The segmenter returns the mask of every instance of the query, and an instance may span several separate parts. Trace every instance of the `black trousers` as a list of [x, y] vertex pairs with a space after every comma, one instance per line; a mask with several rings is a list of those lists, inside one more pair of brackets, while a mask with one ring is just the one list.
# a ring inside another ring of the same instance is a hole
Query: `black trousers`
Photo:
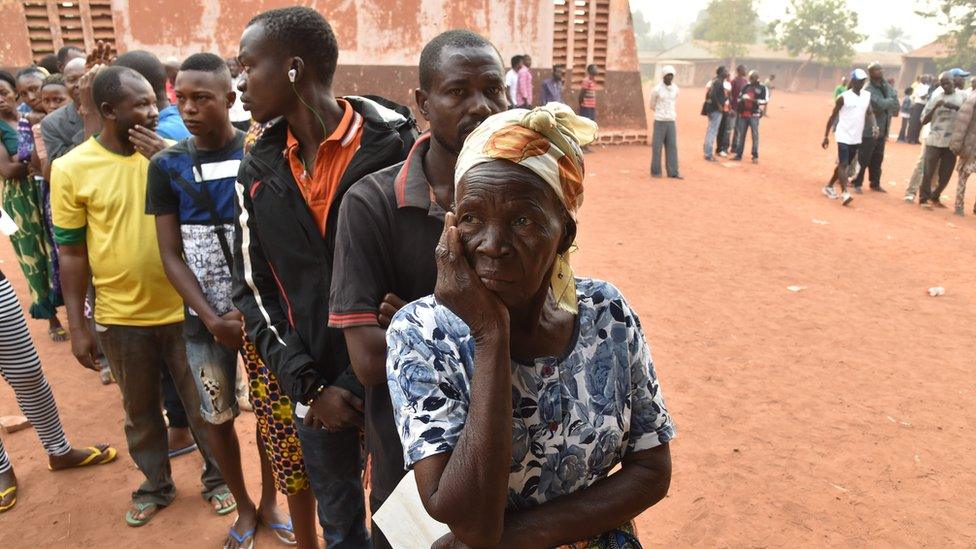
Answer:
[[[925, 150], [923, 177], [919, 194], [919, 202], [938, 201], [941, 194], [948, 184], [950, 180], [957, 161], [956, 155], [947, 147], [936, 147], [926, 145]], [[932, 192], [931, 183], [936, 168], [938, 164], [938, 187]]]
[[734, 121], [730, 121], [729, 113], [723, 113], [716, 138], [716, 153], [724, 152], [728, 152], [732, 144], [730, 141], [730, 134], [731, 126], [734, 125]]
[[919, 143], [919, 138], [922, 126], [921, 119], [925, 104], [913, 103], [911, 111], [908, 131], [906, 136], [906, 140], [908, 143], [917, 144]]
[[878, 138], [868, 137], [864, 137], [858, 152], [858, 160], [860, 167], [857, 175], [852, 182], [853, 187], [861, 187], [866, 174], [868, 175], [869, 183], [872, 188], [880, 188], [881, 168], [884, 157], [886, 137], [880, 134]]

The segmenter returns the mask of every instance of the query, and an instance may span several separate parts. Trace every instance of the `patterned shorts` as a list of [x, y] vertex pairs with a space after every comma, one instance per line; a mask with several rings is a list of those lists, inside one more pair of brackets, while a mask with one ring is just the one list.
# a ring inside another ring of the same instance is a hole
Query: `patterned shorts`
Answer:
[[297, 435], [291, 401], [280, 389], [276, 378], [259, 356], [253, 343], [246, 336], [241, 351], [249, 383], [249, 396], [257, 422], [258, 431], [267, 450], [275, 482], [276, 488], [285, 495], [293, 495], [310, 487], [304, 463], [300, 442]]
[[561, 546], [557, 549], [641, 549], [642, 547], [639, 541], [635, 524], [631, 522], [612, 531], [590, 539]]

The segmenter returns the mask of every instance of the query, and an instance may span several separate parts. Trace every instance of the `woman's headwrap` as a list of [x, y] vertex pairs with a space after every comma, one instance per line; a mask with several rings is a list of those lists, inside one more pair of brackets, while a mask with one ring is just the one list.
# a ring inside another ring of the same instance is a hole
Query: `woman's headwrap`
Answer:
[[[574, 221], [583, 199], [584, 162], [581, 147], [594, 141], [598, 127], [593, 121], [576, 115], [568, 106], [560, 103], [550, 103], [545, 106], [533, 109], [514, 109], [491, 116], [475, 129], [466, 139], [457, 161], [455, 173], [455, 186], [473, 166], [496, 160], [507, 160], [529, 169], [549, 185]], [[578, 311], [574, 274], [569, 262], [571, 249], [557, 256], [551, 275], [551, 290], [560, 307], [574, 314]]]

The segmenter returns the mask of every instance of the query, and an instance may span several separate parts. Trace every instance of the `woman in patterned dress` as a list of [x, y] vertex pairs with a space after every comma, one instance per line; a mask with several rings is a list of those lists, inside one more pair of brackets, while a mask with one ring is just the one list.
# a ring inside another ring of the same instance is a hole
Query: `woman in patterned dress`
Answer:
[[4, 151], [0, 151], [0, 175], [3, 179], [1, 204], [20, 229], [9, 237], [28, 285], [32, 303], [29, 310], [31, 318], [48, 319], [51, 337], [58, 341], [64, 341], [64, 333], [56, 314], [56, 308], [62, 304], [60, 296], [53, 291], [51, 281], [52, 258], [50, 246], [44, 226], [41, 188], [29, 171], [30, 150], [25, 158], [19, 158], [18, 149], [24, 149], [18, 130], [20, 118], [17, 108], [17, 82], [10, 73], [0, 70], [0, 138], [3, 142]]
[[640, 546], [631, 520], [666, 496], [670, 481], [669, 442], [676, 433], [664, 403], [640, 321], [619, 291], [607, 282], [574, 276], [568, 260], [576, 233], [576, 213], [582, 201], [583, 159], [580, 147], [592, 141], [597, 127], [565, 107], [552, 105], [530, 111], [518, 109], [491, 116], [468, 137], [457, 161], [455, 211], [448, 214], [437, 251], [438, 279], [435, 295], [406, 305], [394, 318], [388, 332], [388, 382], [408, 468], [414, 468], [420, 496], [430, 516], [452, 528], [434, 547], [462, 546], [615, 548]]

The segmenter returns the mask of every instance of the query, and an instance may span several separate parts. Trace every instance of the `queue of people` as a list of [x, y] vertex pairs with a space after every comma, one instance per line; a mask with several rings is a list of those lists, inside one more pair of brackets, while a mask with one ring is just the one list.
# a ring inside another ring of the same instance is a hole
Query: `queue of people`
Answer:
[[[364, 476], [369, 479], [369, 512], [375, 514], [411, 468], [425, 510], [452, 531], [436, 547], [641, 547], [632, 519], [667, 495], [670, 479], [669, 441], [675, 436], [639, 317], [612, 283], [576, 276], [571, 261], [585, 181], [584, 148], [596, 138], [596, 66], [588, 66], [579, 99], [581, 113], [550, 99], [563, 97], [561, 66], [543, 86], [545, 106], [533, 107], [530, 56], [513, 59], [514, 89], [497, 48], [478, 33], [457, 29], [437, 35], [421, 52], [415, 110], [378, 97], [338, 96], [332, 92], [340, 47], [329, 23], [313, 9], [294, 7], [261, 12], [245, 26], [234, 62], [203, 52], [166, 66], [150, 52], [66, 51], [60, 82], [37, 77], [21, 85], [0, 76], [0, 112], [8, 154], [0, 157], [7, 188], [49, 182], [49, 196], [33, 190], [36, 228], [15, 218], [37, 243], [56, 251], [73, 355], [84, 368], [110, 371], [122, 394], [128, 452], [144, 476], [123, 519], [131, 528], [145, 525], [175, 500], [162, 388], [167, 373], [204, 462], [201, 494], [218, 517], [236, 513], [223, 547], [252, 547], [257, 529], [268, 528], [284, 544], [318, 548], [319, 526], [329, 548], [391, 547], [378, 527], [368, 528]], [[106, 444], [74, 450], [59, 431], [56, 408], [37, 361], [12, 361], [0, 350], [0, 366], [35, 425], [55, 468], [111, 463], [118, 452]], [[262, 488], [259, 496], [249, 494], [236, 429], [238, 355], [244, 363], [257, 429]], [[8, 283], [0, 288], [10, 328], [0, 328], [0, 346], [22, 353], [32, 345]], [[15, 507], [17, 485], [0, 446], [0, 513]], [[46, 161], [22, 162], [17, 145], [30, 138]], [[41, 121], [39, 133], [13, 130], [30, 113]], [[30, 111], [18, 116], [14, 97], [31, 98]], [[240, 129], [240, 106], [252, 119], [247, 132]], [[415, 111], [430, 129], [418, 135]], [[54, 302], [38, 292], [37, 309]], [[278, 493], [285, 497], [288, 513], [277, 508]]]

